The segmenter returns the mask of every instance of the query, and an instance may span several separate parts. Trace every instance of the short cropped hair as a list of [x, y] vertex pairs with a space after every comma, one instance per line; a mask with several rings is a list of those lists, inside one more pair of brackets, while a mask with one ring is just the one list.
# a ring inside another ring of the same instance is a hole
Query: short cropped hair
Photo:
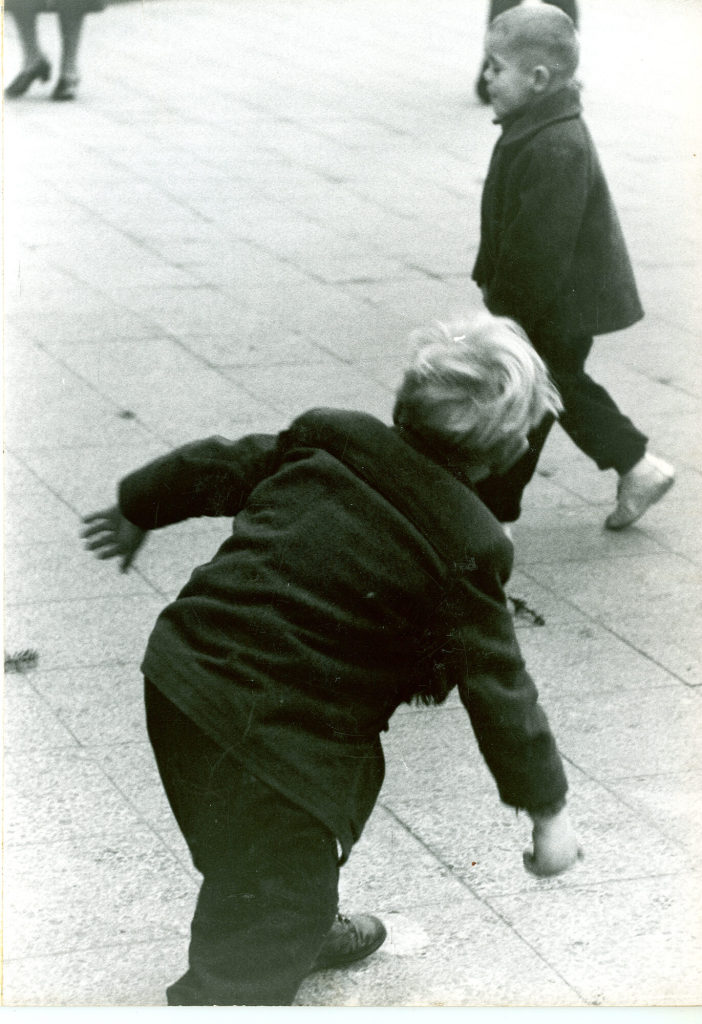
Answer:
[[510, 319], [485, 313], [469, 323], [446, 324], [437, 322], [410, 335], [414, 354], [397, 394], [393, 416], [395, 424], [445, 456], [447, 460], [459, 462], [466, 467], [477, 466], [499, 467], [504, 460], [504, 453], [550, 414], [556, 416], [562, 409], [560, 398], [544, 364], [519, 325]]
[[574, 78], [579, 62], [579, 43], [578, 34], [572, 19], [556, 6], [531, 0], [525, 2], [501, 14], [492, 21], [488, 30], [488, 37], [500, 43], [509, 52], [515, 55], [523, 65], [535, 66], [539, 64], [545, 65], [556, 79], [565, 80]]

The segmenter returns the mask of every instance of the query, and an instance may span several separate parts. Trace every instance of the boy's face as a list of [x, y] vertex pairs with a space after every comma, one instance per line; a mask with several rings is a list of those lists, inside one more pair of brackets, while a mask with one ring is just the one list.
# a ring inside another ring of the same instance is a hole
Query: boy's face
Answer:
[[505, 44], [503, 40], [488, 34], [485, 55], [487, 64], [484, 75], [496, 119], [500, 120], [527, 107], [536, 96], [534, 71], [527, 68]]

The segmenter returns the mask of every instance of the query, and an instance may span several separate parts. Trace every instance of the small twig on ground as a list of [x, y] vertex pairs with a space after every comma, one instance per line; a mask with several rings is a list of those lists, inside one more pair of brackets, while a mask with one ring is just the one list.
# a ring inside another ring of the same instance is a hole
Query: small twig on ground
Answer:
[[37, 651], [33, 649], [25, 649], [13, 654], [5, 652], [4, 659], [4, 668], [7, 673], [11, 672], [22, 673], [27, 671], [35, 667], [38, 661], [39, 655]]
[[527, 619], [533, 624], [537, 626], [541, 626], [545, 625], [545, 618], [527, 605], [526, 601], [520, 598], [508, 594], [508, 600], [513, 604], [515, 618]]

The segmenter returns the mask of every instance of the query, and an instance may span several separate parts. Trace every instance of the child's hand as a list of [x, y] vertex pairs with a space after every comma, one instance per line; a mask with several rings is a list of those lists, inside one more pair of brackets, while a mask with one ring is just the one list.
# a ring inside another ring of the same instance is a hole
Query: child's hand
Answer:
[[548, 817], [533, 815], [533, 851], [528, 850], [523, 853], [524, 868], [530, 873], [538, 877], [550, 877], [566, 870], [583, 858], [583, 852], [579, 845], [566, 808], [564, 808], [554, 816]]
[[137, 552], [146, 538], [147, 532], [130, 522], [121, 512], [117, 505], [91, 514], [83, 518], [83, 523], [87, 525], [81, 532], [81, 536], [86, 539], [85, 548], [94, 552], [97, 558], [105, 560], [117, 557], [121, 559], [120, 570], [126, 573], [132, 563]]

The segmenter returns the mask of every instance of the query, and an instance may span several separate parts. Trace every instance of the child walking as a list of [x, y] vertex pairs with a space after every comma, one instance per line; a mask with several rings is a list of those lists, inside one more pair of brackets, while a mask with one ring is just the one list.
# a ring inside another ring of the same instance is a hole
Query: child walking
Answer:
[[338, 875], [375, 804], [385, 772], [380, 734], [401, 702], [441, 703], [456, 686], [502, 801], [531, 815], [533, 850], [523, 854], [526, 869], [541, 876], [568, 869], [581, 855], [565, 806], [567, 784], [557, 747], [518, 648], [503, 588], [511, 569], [512, 545], [472, 488], [481, 475], [504, 471], [526, 449], [528, 431], [561, 405], [540, 358], [513, 322], [487, 315], [469, 328], [435, 327], [416, 335], [416, 352], [396, 396], [393, 427], [363, 413], [325, 409], [308, 410], [279, 435], [250, 435], [234, 442], [218, 437], [186, 445], [122, 479], [117, 505], [86, 517], [83, 537], [99, 559], [118, 558], [126, 572], [149, 531], [196, 516], [234, 516], [231, 535], [158, 618], [143, 660], [148, 731], [168, 799], [203, 879], [192, 923], [188, 970], [167, 992], [170, 1005], [290, 1005], [303, 979], [316, 966], [337, 965], [370, 953], [386, 934], [377, 918], [337, 918]]
[[[482, 196], [480, 248], [472, 274], [491, 313], [515, 318], [547, 364], [565, 406], [559, 422], [575, 444], [603, 470], [614, 468], [619, 476], [616, 506], [606, 519], [606, 527], [615, 531], [629, 526], [666, 493], [674, 481], [674, 470], [666, 461], [647, 453], [647, 438], [624, 416], [606, 390], [588, 376], [584, 366], [596, 335], [622, 329], [638, 321], [643, 314], [623, 235], [591, 137], [582, 119], [579, 89], [574, 79], [578, 62], [578, 40], [573, 21], [556, 6], [528, 2], [499, 15], [489, 26], [486, 39], [486, 80], [491, 104], [502, 132], [493, 152]], [[522, 493], [534, 472], [553, 420], [549, 417], [531, 434], [529, 451], [504, 477], [487, 479], [477, 487], [481, 498], [502, 522], [512, 522], [520, 516]]]

